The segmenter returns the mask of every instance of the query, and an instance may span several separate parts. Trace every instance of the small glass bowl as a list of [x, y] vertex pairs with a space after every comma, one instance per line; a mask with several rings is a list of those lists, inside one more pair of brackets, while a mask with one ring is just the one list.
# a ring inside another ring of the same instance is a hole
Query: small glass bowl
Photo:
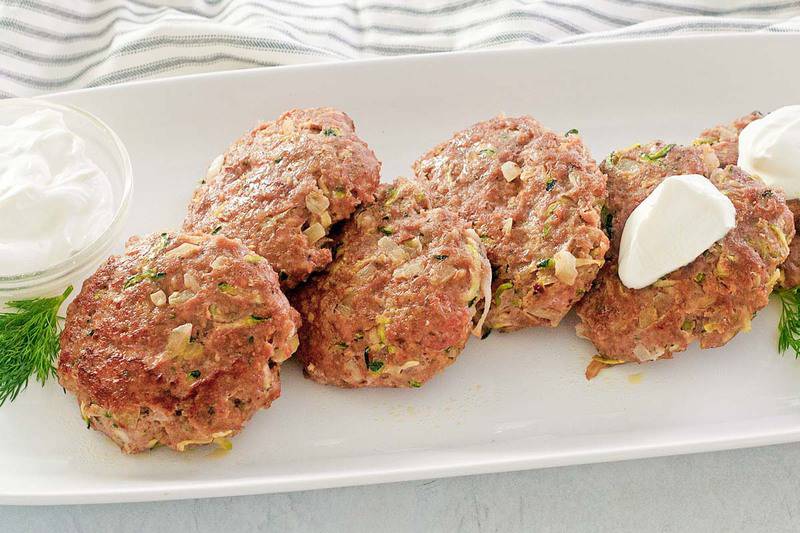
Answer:
[[5, 302], [36, 297], [60, 295], [71, 284], [77, 293], [81, 288], [76, 285], [103, 260], [116, 242], [127, 217], [133, 190], [131, 162], [126, 148], [113, 130], [98, 118], [87, 112], [76, 107], [51, 103], [47, 101], [36, 99], [9, 99], [0, 101], [0, 124], [9, 124], [20, 117], [44, 109], [51, 109], [62, 113], [67, 126], [86, 142], [86, 153], [106, 174], [111, 184], [115, 213], [109, 227], [91, 243], [67, 259], [40, 271], [8, 276], [0, 276], [0, 311]]

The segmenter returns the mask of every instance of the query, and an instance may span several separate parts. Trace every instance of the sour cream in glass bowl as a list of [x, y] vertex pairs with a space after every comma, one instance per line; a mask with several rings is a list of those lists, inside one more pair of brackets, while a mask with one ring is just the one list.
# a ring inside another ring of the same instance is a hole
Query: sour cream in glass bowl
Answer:
[[95, 269], [116, 242], [127, 215], [132, 193], [132, 170], [128, 153], [118, 136], [98, 118], [78, 108], [32, 99], [0, 100], [0, 310], [5, 302], [42, 296], [58, 296], [70, 285], [75, 285]]

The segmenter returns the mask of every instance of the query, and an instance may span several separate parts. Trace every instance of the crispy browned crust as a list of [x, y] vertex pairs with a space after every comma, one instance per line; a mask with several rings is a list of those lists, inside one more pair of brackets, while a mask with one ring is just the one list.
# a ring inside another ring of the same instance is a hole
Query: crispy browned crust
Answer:
[[[532, 326], [556, 326], [573, 305], [589, 288], [601, 265], [608, 246], [608, 240], [600, 228], [600, 210], [606, 196], [605, 179], [578, 136], [557, 134], [546, 129], [530, 116], [514, 118], [498, 117], [475, 125], [458, 133], [423, 156], [414, 164], [416, 179], [430, 187], [434, 204], [452, 209], [472, 224], [484, 242], [494, 273], [493, 290], [498, 296], [487, 321], [488, 328], [506, 331]], [[572, 285], [555, 278], [553, 266], [538, 266], [560, 250], [569, 251], [583, 263], [578, 269], [578, 277]], [[521, 176], [508, 183], [500, 167], [511, 160], [521, 168]], [[511, 232], [505, 232], [509, 218], [512, 222]]]
[[390, 185], [382, 185], [376, 203], [357, 212], [356, 216], [345, 224], [339, 236], [336, 257], [327, 271], [313, 277], [290, 298], [304, 318], [298, 355], [308, 377], [321, 383], [346, 387], [418, 387], [455, 360], [467, 341], [480, 294], [469, 294], [483, 275], [488, 284], [489, 265], [477, 235], [452, 213], [440, 208], [431, 209], [423, 192], [414, 184], [401, 179]]
[[[225, 154], [219, 169], [212, 168], [192, 199], [184, 225], [185, 231], [221, 234], [238, 239], [267, 259], [279, 273], [283, 288], [290, 288], [305, 280], [311, 272], [324, 268], [331, 260], [330, 239], [326, 237], [311, 243], [303, 230], [316, 223], [321, 223], [328, 232], [330, 225], [349, 217], [358, 205], [371, 203], [380, 177], [380, 163], [371, 149], [356, 135], [353, 120], [343, 112], [330, 108], [295, 109], [284, 114], [275, 121], [263, 123], [233, 144]], [[308, 196], [328, 199], [327, 216], [312, 212], [308, 205]]]
[[[83, 285], [81, 292], [69, 307], [62, 337], [58, 373], [61, 385], [76, 395], [87, 424], [111, 437], [126, 453], [135, 453], [160, 444], [182, 450], [188, 441], [209, 442], [216, 437], [236, 434], [258, 409], [265, 408], [280, 394], [278, 363], [290, 355], [299, 317], [279, 289], [278, 279], [268, 262], [252, 253], [239, 242], [220, 237], [166, 233], [131, 239], [124, 255], [110, 257]], [[191, 341], [186, 351], [166, 348], [172, 330], [186, 324], [191, 324]], [[160, 292], [173, 301], [159, 301]]]
[[[756, 111], [737, 119], [729, 124], [721, 124], [703, 131], [695, 141], [695, 144], [709, 144], [718, 156], [721, 168], [730, 165], [736, 165], [738, 161], [738, 142], [741, 131], [750, 123], [763, 117], [762, 113]], [[794, 239], [790, 242], [789, 251], [789, 256], [781, 266], [781, 276], [778, 283], [782, 288], [794, 288], [800, 286], [800, 239]], [[794, 222], [796, 227], [800, 226], [800, 199], [789, 199], [787, 204], [794, 216]]]
[[[639, 362], [668, 357], [687, 348], [690, 343], [699, 341], [701, 349], [722, 346], [739, 332], [748, 330], [753, 315], [767, 304], [769, 295], [778, 277], [776, 269], [788, 254], [788, 243], [795, 233], [792, 215], [780, 191], [771, 189], [734, 166], [718, 170], [716, 158], [708, 147], [673, 147], [665, 158], [650, 162], [642, 156], [658, 152], [665, 144], [659, 141], [613, 153], [601, 167], [608, 176], [609, 197], [608, 209], [613, 217], [611, 250], [608, 262], [599, 275], [592, 289], [576, 308], [581, 323], [577, 327], [578, 334], [592, 341], [603, 356], [614, 359]], [[690, 264], [671, 273], [652, 285], [639, 290], [629, 289], [622, 284], [617, 274], [617, 258], [622, 230], [630, 213], [666, 176], [681, 174], [704, 174], [732, 201], [737, 211], [735, 228]]]

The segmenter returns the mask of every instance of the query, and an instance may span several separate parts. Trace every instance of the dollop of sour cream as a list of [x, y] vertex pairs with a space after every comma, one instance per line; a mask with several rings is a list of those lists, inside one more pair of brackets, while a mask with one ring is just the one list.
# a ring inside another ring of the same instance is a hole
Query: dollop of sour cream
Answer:
[[61, 262], [90, 244], [105, 231], [112, 221], [114, 212], [112, 187], [107, 176], [87, 155], [85, 141], [68, 128], [61, 112], [49, 109], [42, 109], [21, 117], [9, 125], [0, 125], [0, 276], [9, 276], [40, 271]]
[[691, 174], [666, 177], [631, 214], [624, 227], [621, 239], [618, 271], [620, 279], [625, 286], [632, 289], [641, 289], [653, 283], [663, 276], [690, 263], [717, 241], [725, 236], [736, 224], [736, 210], [730, 199], [719, 191], [713, 183], [703, 176]]
[[782, 188], [785, 192], [787, 199], [800, 199], [800, 104], [781, 108], [747, 125], [741, 132], [739, 138], [739, 147], [738, 166], [747, 172], [758, 176], [768, 185]]

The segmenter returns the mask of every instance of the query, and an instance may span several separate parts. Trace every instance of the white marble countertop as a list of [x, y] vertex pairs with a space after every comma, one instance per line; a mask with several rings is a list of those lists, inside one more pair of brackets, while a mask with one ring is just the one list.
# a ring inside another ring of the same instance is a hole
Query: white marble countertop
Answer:
[[48, 507], [0, 507], [0, 529], [3, 533], [32, 532], [83, 533], [87, 532], [142, 533], [267, 531], [296, 532], [378, 531], [382, 533], [451, 531], [468, 532], [560, 531], [625, 532], [742, 531], [795, 532], [800, 530], [800, 443], [753, 449], [487, 475], [348, 488], [256, 496], [134, 504]]

